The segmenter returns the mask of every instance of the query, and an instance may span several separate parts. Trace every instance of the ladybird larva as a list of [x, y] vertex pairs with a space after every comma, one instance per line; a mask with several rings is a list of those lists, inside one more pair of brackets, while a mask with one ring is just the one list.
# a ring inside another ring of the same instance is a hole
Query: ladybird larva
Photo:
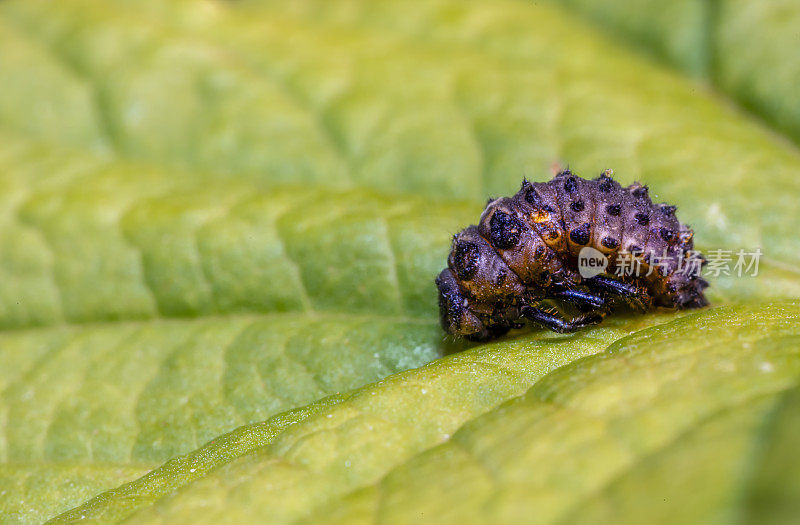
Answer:
[[[469, 226], [454, 236], [446, 267], [435, 280], [439, 293], [440, 318], [443, 329], [450, 334], [480, 341], [500, 336], [529, 319], [558, 332], [569, 332], [601, 321], [608, 313], [623, 305], [646, 311], [658, 306], [679, 309], [698, 308], [708, 304], [703, 291], [709, 285], [699, 274], [705, 259], [693, 247], [693, 230], [675, 217], [676, 206], [651, 201], [647, 186], [637, 183], [624, 187], [613, 179], [609, 169], [594, 180], [583, 179], [567, 169], [560, 172], [551, 181], [539, 183], [524, 181], [519, 192], [512, 196], [489, 200], [476, 226]], [[605, 270], [585, 276], [577, 264], [585, 253], [593, 254]], [[563, 312], [569, 303], [580, 311], [569, 318]], [[618, 271], [627, 265], [637, 270], [628, 274]]]

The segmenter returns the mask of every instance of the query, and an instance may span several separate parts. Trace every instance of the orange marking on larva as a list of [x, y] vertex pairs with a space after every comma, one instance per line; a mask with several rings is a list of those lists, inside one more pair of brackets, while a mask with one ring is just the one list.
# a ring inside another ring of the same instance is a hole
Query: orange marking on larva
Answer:
[[551, 218], [549, 213], [545, 212], [542, 210], [538, 210], [528, 215], [533, 222], [538, 223], [548, 222]]

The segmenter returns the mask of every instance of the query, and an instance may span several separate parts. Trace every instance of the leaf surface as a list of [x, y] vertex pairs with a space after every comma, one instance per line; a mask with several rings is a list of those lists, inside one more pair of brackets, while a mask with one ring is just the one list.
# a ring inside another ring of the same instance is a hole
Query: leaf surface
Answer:
[[[788, 440], [798, 374], [800, 270], [796, 262], [800, 153], [794, 145], [710, 90], [641, 55], [628, 40], [615, 40], [576, 17], [577, 7], [498, 2], [438, 0], [410, 7], [404, 2], [75, 2], [11, 1], [0, 6], [0, 274], [0, 519], [14, 523], [61, 519], [208, 521], [262, 518], [286, 522], [329, 518], [407, 522], [423, 514], [453, 521], [537, 519], [541, 522], [703, 518], [724, 521], [761, 516], [766, 505], [790, 512], [795, 480], [780, 467], [797, 463]], [[557, 161], [588, 177], [612, 166], [621, 182], [646, 181], [657, 199], [676, 204], [702, 250], [763, 250], [757, 277], [714, 276], [708, 311], [615, 316], [597, 327], [564, 337], [533, 328], [481, 346], [453, 341], [440, 332], [433, 278], [443, 265], [452, 233], [477, 220], [485, 198], [513, 193], [523, 176], [542, 181]], [[651, 37], [681, 57], [694, 26], [675, 36], [655, 10], [636, 30], [660, 27]], [[755, 62], [723, 58], [756, 79]], [[691, 56], [682, 68], [704, 72], [705, 59]], [[690, 4], [675, 3], [677, 11], [693, 17]]]

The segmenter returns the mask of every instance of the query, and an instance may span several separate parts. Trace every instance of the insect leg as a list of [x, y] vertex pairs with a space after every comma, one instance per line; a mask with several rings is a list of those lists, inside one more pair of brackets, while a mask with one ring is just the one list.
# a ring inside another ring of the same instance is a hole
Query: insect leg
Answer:
[[593, 290], [597, 291], [601, 291], [624, 298], [630, 306], [641, 311], [647, 311], [649, 302], [649, 294], [635, 285], [600, 275], [584, 280], [583, 283]]
[[600, 275], [585, 280], [582, 282], [594, 290], [600, 290], [617, 295], [624, 296], [634, 296], [639, 294], [638, 288], [634, 285], [611, 278]]
[[554, 331], [560, 333], [572, 332], [589, 325], [601, 322], [606, 313], [605, 309], [592, 312], [570, 319], [566, 319], [537, 308], [530, 306], [524, 306], [520, 311], [521, 316], [541, 324]]
[[574, 303], [584, 307], [597, 308], [604, 306], [605, 300], [600, 296], [593, 293], [575, 289], [566, 289], [554, 293], [553, 297]]

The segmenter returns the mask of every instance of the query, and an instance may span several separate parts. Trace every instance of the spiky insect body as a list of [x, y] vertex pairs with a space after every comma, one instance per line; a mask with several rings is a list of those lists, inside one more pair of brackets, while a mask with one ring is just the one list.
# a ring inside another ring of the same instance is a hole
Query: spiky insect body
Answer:
[[[623, 304], [644, 311], [658, 306], [681, 309], [702, 307], [708, 304], [702, 292], [709, 284], [699, 276], [699, 265], [687, 272], [691, 258], [705, 262], [693, 248], [693, 230], [676, 219], [674, 206], [652, 203], [646, 186], [636, 183], [624, 188], [611, 178], [609, 170], [595, 180], [585, 180], [565, 169], [548, 182], [536, 183], [524, 181], [518, 194], [489, 201], [477, 225], [469, 226], [454, 236], [447, 267], [437, 277], [441, 324], [448, 333], [474, 340], [487, 340], [504, 334], [527, 318], [560, 332], [568, 332], [601, 321], [606, 314]], [[591, 247], [608, 259], [605, 273], [589, 278], [582, 277], [578, 267], [578, 254], [586, 247]], [[580, 309], [580, 315], [568, 318], [547, 304], [565, 305], [569, 303]], [[626, 257], [636, 263], [636, 272], [618, 275]]]

